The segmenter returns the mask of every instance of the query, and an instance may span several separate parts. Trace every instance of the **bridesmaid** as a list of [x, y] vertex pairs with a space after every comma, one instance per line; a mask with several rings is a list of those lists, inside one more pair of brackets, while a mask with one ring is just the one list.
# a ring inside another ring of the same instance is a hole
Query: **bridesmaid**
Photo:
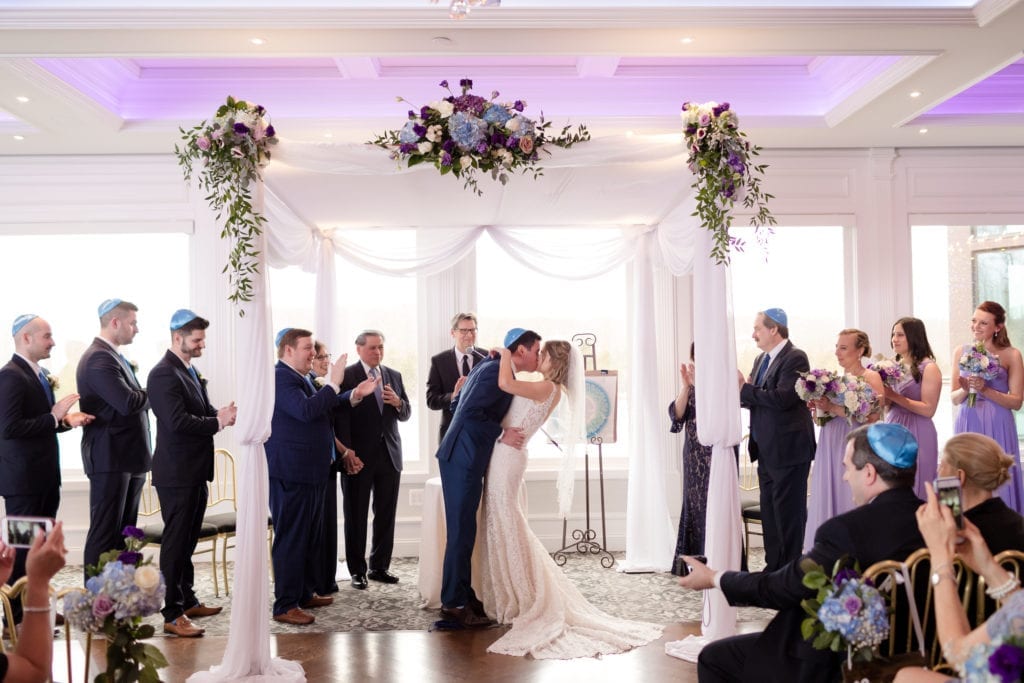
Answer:
[[[1024, 513], [1024, 487], [1021, 476], [1019, 443], [1013, 412], [1021, 408], [1024, 397], [1024, 365], [1020, 351], [1011, 345], [1006, 329], [1006, 316], [1004, 308], [998, 303], [986, 300], [977, 307], [971, 321], [971, 330], [976, 343], [981, 342], [989, 354], [998, 357], [1000, 367], [996, 376], [987, 381], [980, 377], [958, 376], [958, 388], [951, 395], [953, 403], [960, 406], [954, 426], [954, 433], [973, 432], [983, 434], [995, 440], [1014, 461], [1010, 481], [995, 491], [1008, 506], [1020, 513]], [[966, 399], [971, 388], [977, 393], [975, 407], [968, 406]], [[954, 361], [958, 361], [966, 346], [960, 346], [954, 353]]]
[[[812, 548], [816, 530], [825, 521], [855, 507], [849, 487], [843, 480], [844, 471], [843, 460], [846, 449], [846, 437], [849, 431], [860, 424], [852, 425], [847, 421], [845, 407], [834, 404], [827, 397], [810, 403], [809, 407], [817, 407], [819, 415], [825, 412], [833, 417], [820, 430], [811, 478], [807, 525], [805, 529], [804, 549]], [[884, 391], [880, 374], [864, 367], [862, 359], [870, 356], [871, 351], [868, 335], [859, 329], [844, 329], [839, 333], [835, 347], [835, 355], [844, 373], [864, 378], [880, 399]], [[873, 413], [865, 422], [875, 422], [878, 418], [877, 413]]]
[[891, 333], [891, 345], [896, 359], [911, 373], [895, 390], [886, 385], [883, 389], [888, 408], [884, 421], [903, 425], [913, 433], [918, 443], [918, 461], [915, 482], [915, 493], [922, 499], [926, 498], [924, 483], [932, 481], [937, 476], [938, 460], [937, 431], [932, 419], [937, 409], [942, 386], [942, 377], [928, 340], [923, 322], [914, 317], [903, 317], [893, 325]]

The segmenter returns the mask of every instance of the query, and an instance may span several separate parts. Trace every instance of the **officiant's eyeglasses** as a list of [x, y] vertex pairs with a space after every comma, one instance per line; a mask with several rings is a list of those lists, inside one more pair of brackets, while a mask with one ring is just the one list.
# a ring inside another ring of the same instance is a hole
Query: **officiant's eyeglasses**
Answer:
[[317, 360], [329, 360], [333, 357], [332, 356], [331, 354], [323, 354], [319, 355], [316, 355], [315, 358]]
[[456, 328], [456, 331], [462, 334], [468, 334], [477, 332], [478, 328], [474, 327], [472, 328]]

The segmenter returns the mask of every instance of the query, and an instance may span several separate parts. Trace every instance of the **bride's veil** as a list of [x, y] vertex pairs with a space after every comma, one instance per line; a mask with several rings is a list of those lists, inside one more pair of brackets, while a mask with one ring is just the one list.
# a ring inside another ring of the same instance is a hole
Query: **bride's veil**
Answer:
[[572, 505], [577, 457], [580, 447], [585, 445], [585, 376], [583, 360], [580, 351], [576, 345], [570, 343], [570, 350], [567, 381], [565, 388], [565, 400], [561, 401], [549, 419], [547, 431], [553, 440], [560, 446], [562, 454], [562, 462], [557, 480], [557, 493], [559, 513], [563, 518], [567, 517]]

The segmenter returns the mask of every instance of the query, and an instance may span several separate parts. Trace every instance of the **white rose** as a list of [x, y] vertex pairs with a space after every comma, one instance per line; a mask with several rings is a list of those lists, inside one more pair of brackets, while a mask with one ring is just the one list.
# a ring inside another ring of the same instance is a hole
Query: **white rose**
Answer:
[[506, 122], [505, 128], [509, 131], [514, 133], [518, 131], [521, 125], [521, 119], [518, 117], [513, 117]]
[[465, 155], [460, 158], [459, 162], [461, 167], [464, 168], [469, 167], [472, 163], [472, 159], [469, 155]]
[[134, 581], [135, 585], [145, 592], [152, 592], [159, 586], [160, 580], [160, 574], [158, 570], [151, 565], [145, 565], [137, 568], [134, 575]]
[[454, 105], [450, 102], [443, 100], [431, 104], [430, 107], [438, 111], [442, 119], [448, 118], [450, 116], [454, 113]]
[[437, 142], [442, 139], [443, 135], [443, 128], [439, 125], [433, 125], [428, 127], [426, 135], [426, 139], [432, 142]]
[[433, 143], [428, 141], [425, 141], [418, 143], [417, 148], [420, 154], [426, 154], [430, 152], [433, 147]]

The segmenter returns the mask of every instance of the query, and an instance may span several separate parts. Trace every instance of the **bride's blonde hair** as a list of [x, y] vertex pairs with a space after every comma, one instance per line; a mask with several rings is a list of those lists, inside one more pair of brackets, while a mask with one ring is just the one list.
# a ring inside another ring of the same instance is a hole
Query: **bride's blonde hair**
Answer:
[[570, 342], [557, 340], [554, 340], [545, 342], [543, 349], [550, 359], [550, 364], [545, 378], [564, 387], [566, 386], [569, 369], [569, 361], [571, 350]]

